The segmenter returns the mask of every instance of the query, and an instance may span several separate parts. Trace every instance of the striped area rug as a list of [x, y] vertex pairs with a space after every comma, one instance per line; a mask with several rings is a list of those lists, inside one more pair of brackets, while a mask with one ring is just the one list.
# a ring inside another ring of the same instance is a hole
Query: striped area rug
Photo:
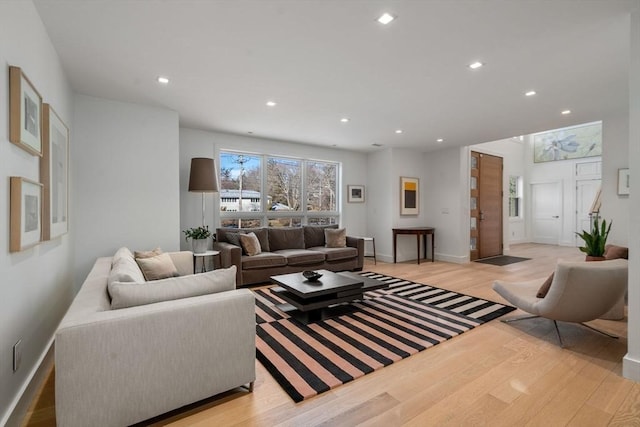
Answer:
[[258, 359], [294, 401], [298, 402], [329, 390], [459, 335], [481, 324], [514, 310], [516, 308], [434, 287], [374, 273], [366, 272], [363, 276], [388, 282], [389, 288], [367, 292], [364, 299], [341, 307], [341, 314], [336, 317], [304, 325], [277, 309], [275, 305], [284, 302], [268, 289], [255, 290], [257, 331], [256, 342]]

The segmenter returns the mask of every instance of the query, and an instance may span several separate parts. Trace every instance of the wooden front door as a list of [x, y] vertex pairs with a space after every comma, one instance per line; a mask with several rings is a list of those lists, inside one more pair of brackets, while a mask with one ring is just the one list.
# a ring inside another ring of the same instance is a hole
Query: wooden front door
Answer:
[[503, 200], [502, 178], [503, 168], [503, 158], [476, 152], [471, 152], [471, 245], [470, 256], [471, 260], [502, 255], [503, 243], [503, 228], [502, 224]]

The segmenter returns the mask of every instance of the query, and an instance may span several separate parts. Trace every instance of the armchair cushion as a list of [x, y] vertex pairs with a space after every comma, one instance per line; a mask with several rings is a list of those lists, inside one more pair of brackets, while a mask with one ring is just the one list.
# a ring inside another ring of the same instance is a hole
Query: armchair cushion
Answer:
[[537, 294], [536, 295], [537, 298], [544, 298], [547, 294], [552, 283], [554, 276], [555, 272], [552, 272], [550, 276], [546, 279], [538, 290]]
[[108, 284], [108, 290], [111, 297], [111, 309], [117, 309], [150, 304], [163, 301], [167, 301], [221, 292], [235, 289], [236, 266], [231, 266], [230, 268], [214, 270], [206, 273], [170, 278], [143, 283], [115, 282]]
[[605, 250], [604, 257], [608, 260], [618, 259], [619, 258], [628, 259], [628, 248], [620, 246], [612, 245], [606, 245]]
[[144, 282], [145, 279], [143, 274], [130, 251], [131, 256], [120, 256], [112, 261], [112, 268], [108, 277], [108, 283], [117, 282]]

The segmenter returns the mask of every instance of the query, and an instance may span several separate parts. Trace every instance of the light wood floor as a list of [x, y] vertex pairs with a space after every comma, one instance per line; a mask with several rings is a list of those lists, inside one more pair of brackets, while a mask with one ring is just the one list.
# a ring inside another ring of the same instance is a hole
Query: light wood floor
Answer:
[[[620, 340], [613, 340], [574, 324], [560, 323], [566, 348], [559, 348], [552, 322], [543, 318], [508, 324], [493, 321], [442, 344], [297, 405], [290, 399], [260, 363], [256, 362], [257, 378], [253, 394], [237, 389], [153, 421], [152, 425], [193, 426], [222, 426], [243, 425], [266, 426], [349, 426], [356, 425], [379, 426], [443, 426], [482, 426], [640, 426], [640, 384], [621, 378], [621, 361], [626, 352], [626, 321], [594, 321], [592, 325], [622, 336]], [[577, 249], [530, 244], [512, 246], [510, 255], [529, 257], [533, 260], [500, 267], [477, 263], [460, 265], [438, 262], [387, 264], [368, 260], [365, 269], [499, 301], [500, 297], [491, 290], [494, 279], [516, 281], [549, 276], [558, 258], [579, 260], [584, 258]], [[48, 379], [25, 421], [27, 426], [55, 426], [53, 374]], [[516, 317], [524, 313], [517, 311], [504, 317]]]

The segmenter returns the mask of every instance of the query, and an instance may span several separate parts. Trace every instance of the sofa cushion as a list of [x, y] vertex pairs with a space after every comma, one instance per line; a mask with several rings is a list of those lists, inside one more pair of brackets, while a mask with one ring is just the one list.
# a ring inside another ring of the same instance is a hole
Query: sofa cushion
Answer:
[[243, 255], [241, 260], [243, 270], [266, 268], [285, 266], [287, 265], [287, 261], [286, 257], [282, 255], [269, 252], [263, 252], [259, 254], [254, 256], [249, 256]]
[[274, 253], [285, 256], [287, 260], [287, 265], [295, 266], [296, 265], [309, 265], [321, 263], [325, 262], [325, 254], [317, 251], [312, 251], [304, 249], [286, 249], [284, 250], [280, 250]]
[[134, 258], [134, 254], [126, 247], [120, 247], [116, 252], [112, 258], [112, 265], [122, 258], [127, 258], [132, 259]]
[[141, 283], [133, 283], [113, 282], [107, 287], [111, 297], [111, 309], [117, 309], [148, 304], [227, 291], [235, 289], [236, 267], [232, 265], [230, 268], [214, 270], [210, 272]]
[[268, 232], [270, 252], [274, 252], [285, 249], [305, 249], [304, 232], [301, 227], [282, 227], [278, 228], [269, 228]]
[[346, 247], [346, 231], [345, 227], [340, 229], [325, 229], [325, 242], [326, 242], [325, 246], [329, 248], [342, 248]]
[[144, 282], [145, 280], [144, 275], [132, 255], [130, 251], [131, 256], [119, 256], [112, 261], [112, 266], [108, 278], [108, 284], [114, 282]]
[[262, 252], [260, 243], [255, 233], [252, 232], [247, 234], [239, 234], [240, 242], [242, 247], [245, 254], [249, 256], [254, 256], [259, 254]]
[[136, 261], [147, 281], [151, 281], [180, 276], [169, 254], [165, 253], [160, 254], [155, 256], [139, 258], [136, 258]]
[[259, 240], [262, 252], [270, 252], [269, 240], [267, 228], [248, 228], [244, 229], [230, 228], [218, 228], [216, 231], [217, 235], [216, 236], [218, 241], [231, 243], [237, 246], [241, 246], [239, 238], [239, 234], [245, 234], [253, 232]]
[[333, 229], [337, 229], [339, 225], [335, 224], [334, 225], [322, 226], [304, 226], [303, 228], [304, 234], [305, 248], [309, 248], [319, 246], [325, 246], [325, 235], [324, 230], [328, 228]]
[[358, 257], [358, 252], [356, 248], [350, 247], [340, 248], [312, 247], [314, 248], [309, 248], [309, 250], [323, 253], [325, 256], [327, 261], [335, 261], [349, 259]]

